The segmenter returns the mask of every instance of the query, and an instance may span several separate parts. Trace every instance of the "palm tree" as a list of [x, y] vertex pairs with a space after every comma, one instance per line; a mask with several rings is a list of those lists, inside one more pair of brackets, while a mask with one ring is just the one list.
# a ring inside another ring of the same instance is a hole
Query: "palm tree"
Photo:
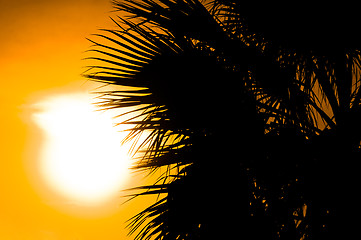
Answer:
[[122, 0], [113, 4], [122, 16], [114, 20], [119, 30], [102, 30], [93, 48], [95, 62], [86, 77], [93, 80], [124, 87], [120, 90], [103, 92], [101, 106], [106, 109], [119, 108], [127, 109], [128, 120], [121, 123], [132, 125], [127, 140], [136, 139], [146, 133], [136, 150], [144, 151], [137, 165], [137, 169], [164, 173], [154, 185], [138, 187], [136, 196], [159, 195], [158, 201], [130, 219], [130, 233], [135, 235], [135, 239], [315, 239], [328, 239], [332, 236], [356, 232], [355, 215], [350, 213], [358, 208], [354, 199], [358, 185], [356, 161], [360, 156], [361, 129], [359, 123], [361, 119], [360, 102], [361, 98], [360, 83], [361, 60], [359, 35], [354, 29], [360, 23], [355, 14], [329, 19], [332, 8], [326, 12], [307, 6], [292, 10], [282, 5], [257, 5], [235, 0], [220, 0], [200, 2], [196, 0]]

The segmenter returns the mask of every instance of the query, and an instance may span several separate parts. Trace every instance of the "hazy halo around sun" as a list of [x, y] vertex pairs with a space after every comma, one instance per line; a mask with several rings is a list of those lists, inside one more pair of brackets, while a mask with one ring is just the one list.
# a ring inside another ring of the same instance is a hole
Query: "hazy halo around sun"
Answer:
[[71, 200], [86, 204], [98, 204], [106, 201], [113, 196], [118, 195], [129, 173], [130, 160], [128, 154], [128, 149], [122, 148], [120, 143], [127, 133], [121, 133], [118, 129], [114, 127], [114, 120], [109, 112], [105, 111], [98, 111], [92, 100], [92, 95], [84, 93], [71, 93], [69, 94], [61, 94], [47, 97], [38, 102], [33, 105], [37, 110], [32, 116], [33, 120], [42, 130], [45, 136], [45, 140], [42, 147], [40, 155], [40, 171], [49, 187]]

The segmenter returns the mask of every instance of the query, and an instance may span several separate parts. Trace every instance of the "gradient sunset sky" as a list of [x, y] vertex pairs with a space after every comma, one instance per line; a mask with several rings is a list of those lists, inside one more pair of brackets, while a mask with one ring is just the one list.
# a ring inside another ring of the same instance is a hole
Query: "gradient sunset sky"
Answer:
[[[29, 119], [30, 105], [43, 96], [48, 96], [54, 93], [81, 92], [86, 92], [95, 87], [82, 78], [81, 74], [85, 69], [86, 64], [83, 59], [91, 45], [87, 39], [100, 28], [115, 28], [108, 16], [115, 16], [109, 0], [15, 0], [0, 0], [0, 20], [1, 24], [0, 51], [0, 76], [1, 80], [0, 95], [1, 142], [0, 147], [1, 158], [0, 175], [0, 239], [9, 240], [52, 240], [59, 239], [64, 240], [127, 239], [124, 221], [141, 209], [146, 203], [143, 199], [121, 205], [124, 199], [120, 197], [123, 193], [119, 192], [119, 197], [110, 200], [105, 204], [97, 206], [85, 206], [75, 203], [69, 203], [45, 186], [38, 174], [36, 162], [42, 143], [41, 133]], [[141, 176], [135, 174], [128, 182], [126, 187], [140, 184]]]

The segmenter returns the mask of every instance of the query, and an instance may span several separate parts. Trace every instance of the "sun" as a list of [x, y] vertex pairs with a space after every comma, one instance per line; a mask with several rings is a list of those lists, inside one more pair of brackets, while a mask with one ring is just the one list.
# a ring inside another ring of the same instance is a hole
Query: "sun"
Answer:
[[130, 160], [127, 149], [121, 146], [121, 140], [126, 136], [114, 127], [114, 120], [111, 114], [105, 111], [99, 111], [93, 103], [90, 94], [80, 93], [78, 94], [66, 94], [58, 95], [46, 98], [35, 104], [37, 110], [33, 115], [33, 119], [38, 126], [43, 130], [45, 137], [40, 156], [40, 170], [46, 182], [51, 188], [69, 199], [86, 204], [102, 203], [119, 192], [129, 173]]

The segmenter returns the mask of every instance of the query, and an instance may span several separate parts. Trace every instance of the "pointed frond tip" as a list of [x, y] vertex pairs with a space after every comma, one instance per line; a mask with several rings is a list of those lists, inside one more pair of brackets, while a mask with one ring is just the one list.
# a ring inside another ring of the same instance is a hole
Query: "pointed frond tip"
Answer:
[[[92, 46], [86, 59], [89, 69], [83, 74], [88, 79], [114, 86], [116, 90], [99, 92], [98, 107], [104, 109], [119, 109], [119, 124], [125, 127], [128, 134], [121, 143], [130, 142], [134, 161], [134, 170], [160, 175], [154, 185], [142, 186], [131, 189], [130, 199], [140, 196], [157, 196], [157, 201], [129, 220], [129, 233], [139, 240], [150, 239], [212, 239], [214, 231], [221, 236], [229, 231], [232, 239], [241, 232], [258, 239], [283, 239], [280, 232], [288, 231], [285, 236], [296, 233], [301, 237], [318, 228], [306, 217], [302, 223], [293, 224], [296, 217], [292, 214], [324, 194], [326, 190], [314, 191], [316, 186], [329, 187], [331, 193], [336, 185], [330, 173], [339, 172], [345, 174], [329, 159], [348, 159], [342, 155], [352, 149], [351, 157], [358, 156], [361, 137], [361, 62], [360, 51], [346, 48], [329, 51], [310, 49], [310, 45], [291, 47], [272, 37], [277, 35], [268, 32], [278, 27], [261, 20], [264, 16], [248, 16], [246, 3], [234, 0], [199, 1], [195, 0], [124, 0], [112, 2], [121, 17], [111, 19], [119, 29], [102, 29], [89, 40]], [[255, 19], [255, 25], [270, 26], [263, 35], [256, 26], [252, 29], [251, 19]], [[312, 209], [308, 207], [307, 215], [317, 214]], [[327, 171], [319, 171], [314, 169], [323, 169], [327, 164]], [[235, 217], [237, 221], [223, 221]], [[254, 230], [264, 228], [271, 232]], [[213, 224], [215, 218], [223, 220]], [[343, 187], [352, 183], [344, 181]], [[280, 35], [286, 36], [287, 30]]]

